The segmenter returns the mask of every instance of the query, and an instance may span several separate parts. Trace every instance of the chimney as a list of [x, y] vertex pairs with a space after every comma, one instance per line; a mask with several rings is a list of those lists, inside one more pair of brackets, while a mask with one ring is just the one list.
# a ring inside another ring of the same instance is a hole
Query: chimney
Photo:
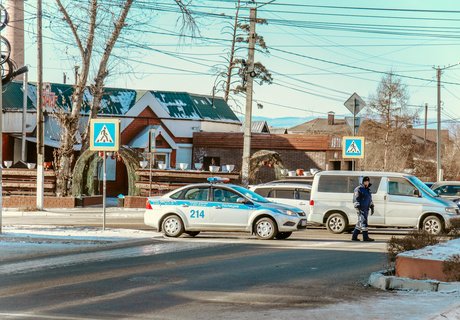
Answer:
[[6, 39], [10, 42], [11, 46], [11, 59], [15, 62], [18, 67], [24, 66], [24, 55], [25, 57], [24, 48], [24, 0], [6, 0], [6, 8], [8, 12], [9, 16], [9, 25], [5, 28], [6, 32]]
[[328, 125], [334, 125], [334, 123], [335, 113], [331, 111], [331, 112], [328, 113]]

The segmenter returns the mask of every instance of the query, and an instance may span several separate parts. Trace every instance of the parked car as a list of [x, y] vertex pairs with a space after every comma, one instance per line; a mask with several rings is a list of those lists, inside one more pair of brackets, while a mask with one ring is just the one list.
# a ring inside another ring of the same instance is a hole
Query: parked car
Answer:
[[305, 212], [309, 212], [309, 204], [311, 189], [311, 184], [298, 183], [297, 182], [283, 183], [276, 183], [272, 182], [264, 184], [253, 186], [249, 189], [269, 200], [278, 203], [294, 206], [300, 209]]
[[443, 198], [450, 199], [448, 200], [454, 201], [460, 208], [460, 181], [443, 181], [441, 182], [437, 182], [432, 185], [431, 188], [436, 194]]
[[301, 177], [294, 177], [290, 179], [284, 179], [271, 181], [265, 184], [294, 184], [292, 183], [300, 184], [304, 184], [311, 185], [313, 182], [313, 177], [309, 178]]
[[425, 230], [433, 234], [438, 234], [449, 228], [451, 219], [459, 216], [460, 212], [458, 207], [451, 202], [441, 198], [416, 177], [408, 174], [384, 172], [325, 171], [317, 174], [314, 179], [311, 192], [309, 222], [325, 225], [332, 233], [342, 233], [356, 224], [358, 215], [353, 205], [353, 191], [359, 184], [363, 176], [369, 176], [372, 184], [371, 189], [375, 210], [374, 214], [369, 216], [369, 225], [387, 227], [413, 227]]
[[432, 186], [436, 183], [434, 182], [424, 182], [426, 186], [429, 186], [427, 187], [432, 188]]
[[252, 233], [261, 239], [287, 239], [293, 231], [305, 229], [307, 224], [306, 213], [295, 207], [271, 202], [254, 192], [240, 186], [222, 183], [225, 179], [210, 178], [208, 183], [192, 184], [178, 189], [160, 197], [151, 197], [147, 199], [146, 208], [144, 219], [145, 224], [151, 226], [169, 237], [179, 237], [183, 232], [195, 237], [202, 231], [243, 231]]

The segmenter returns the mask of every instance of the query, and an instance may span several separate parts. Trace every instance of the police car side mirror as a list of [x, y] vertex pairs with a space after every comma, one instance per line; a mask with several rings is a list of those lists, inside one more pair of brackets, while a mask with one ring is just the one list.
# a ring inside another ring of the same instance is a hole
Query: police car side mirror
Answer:
[[414, 197], [420, 197], [420, 191], [417, 189], [415, 189], [413, 193]]

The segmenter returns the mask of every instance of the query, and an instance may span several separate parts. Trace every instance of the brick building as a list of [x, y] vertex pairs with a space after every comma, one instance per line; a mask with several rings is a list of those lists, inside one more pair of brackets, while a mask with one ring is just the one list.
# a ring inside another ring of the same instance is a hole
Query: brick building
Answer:
[[[268, 150], [275, 151], [279, 153], [285, 167], [291, 170], [301, 169], [308, 170], [313, 168], [322, 170], [333, 169], [333, 162], [340, 161], [341, 153], [341, 146], [335, 138], [325, 135], [274, 134], [258, 133], [253, 133], [251, 141], [251, 153], [261, 150]], [[212, 164], [223, 166], [227, 164], [231, 164], [235, 165], [235, 170], [240, 170], [242, 161], [243, 137], [243, 133], [224, 133], [201, 132], [193, 134], [193, 161], [203, 163], [205, 168]], [[275, 176], [273, 168], [263, 168], [260, 173], [258, 182], [263, 182], [273, 180]]]
[[[113, 88], [105, 88], [98, 117], [115, 117], [121, 119], [121, 144], [144, 152], [148, 145], [148, 137], [150, 129], [156, 129], [156, 141], [155, 166], [160, 162], [165, 163], [167, 167], [174, 168], [180, 163], [186, 163], [192, 168], [192, 145], [194, 132], [241, 132], [241, 122], [222, 98], [179, 92], [147, 91]], [[3, 95], [4, 110], [3, 123], [3, 160], [10, 160], [16, 163], [21, 159], [21, 145], [23, 94], [23, 83], [14, 81], [6, 86]], [[45, 162], [53, 162], [53, 149], [59, 148], [61, 128], [56, 119], [52, 116], [53, 112], [71, 109], [71, 98], [74, 86], [54, 83], [49, 85], [48, 100], [53, 101], [53, 106], [47, 105], [45, 112]], [[29, 83], [27, 93], [26, 136], [26, 162], [36, 163], [36, 86]], [[127, 194], [127, 172], [124, 163], [115, 157], [107, 159], [108, 194], [115, 195], [120, 193]], [[77, 142], [74, 148], [77, 157], [81, 146], [81, 136], [87, 125], [89, 107], [92, 101], [92, 94], [86, 88], [80, 123], [80, 131], [76, 138]], [[102, 176], [99, 169], [99, 179]]]

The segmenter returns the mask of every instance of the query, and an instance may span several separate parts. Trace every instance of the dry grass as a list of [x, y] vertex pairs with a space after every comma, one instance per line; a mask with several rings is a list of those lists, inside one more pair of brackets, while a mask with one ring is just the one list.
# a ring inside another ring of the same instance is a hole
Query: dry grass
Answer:
[[430, 245], [434, 245], [440, 242], [440, 240], [438, 236], [430, 234], [424, 231], [420, 230], [414, 230], [404, 237], [400, 238], [394, 236], [388, 241], [387, 248], [387, 255], [388, 261], [392, 266], [396, 260], [396, 256], [400, 253], [407, 251], [419, 249]]
[[460, 254], [456, 254], [447, 260], [443, 262], [443, 271], [446, 275], [447, 276], [449, 281], [460, 281]]
[[452, 239], [455, 239], [460, 238], [460, 218], [454, 218], [456, 219], [451, 219], [451, 225], [450, 229], [448, 233], [448, 237]]

